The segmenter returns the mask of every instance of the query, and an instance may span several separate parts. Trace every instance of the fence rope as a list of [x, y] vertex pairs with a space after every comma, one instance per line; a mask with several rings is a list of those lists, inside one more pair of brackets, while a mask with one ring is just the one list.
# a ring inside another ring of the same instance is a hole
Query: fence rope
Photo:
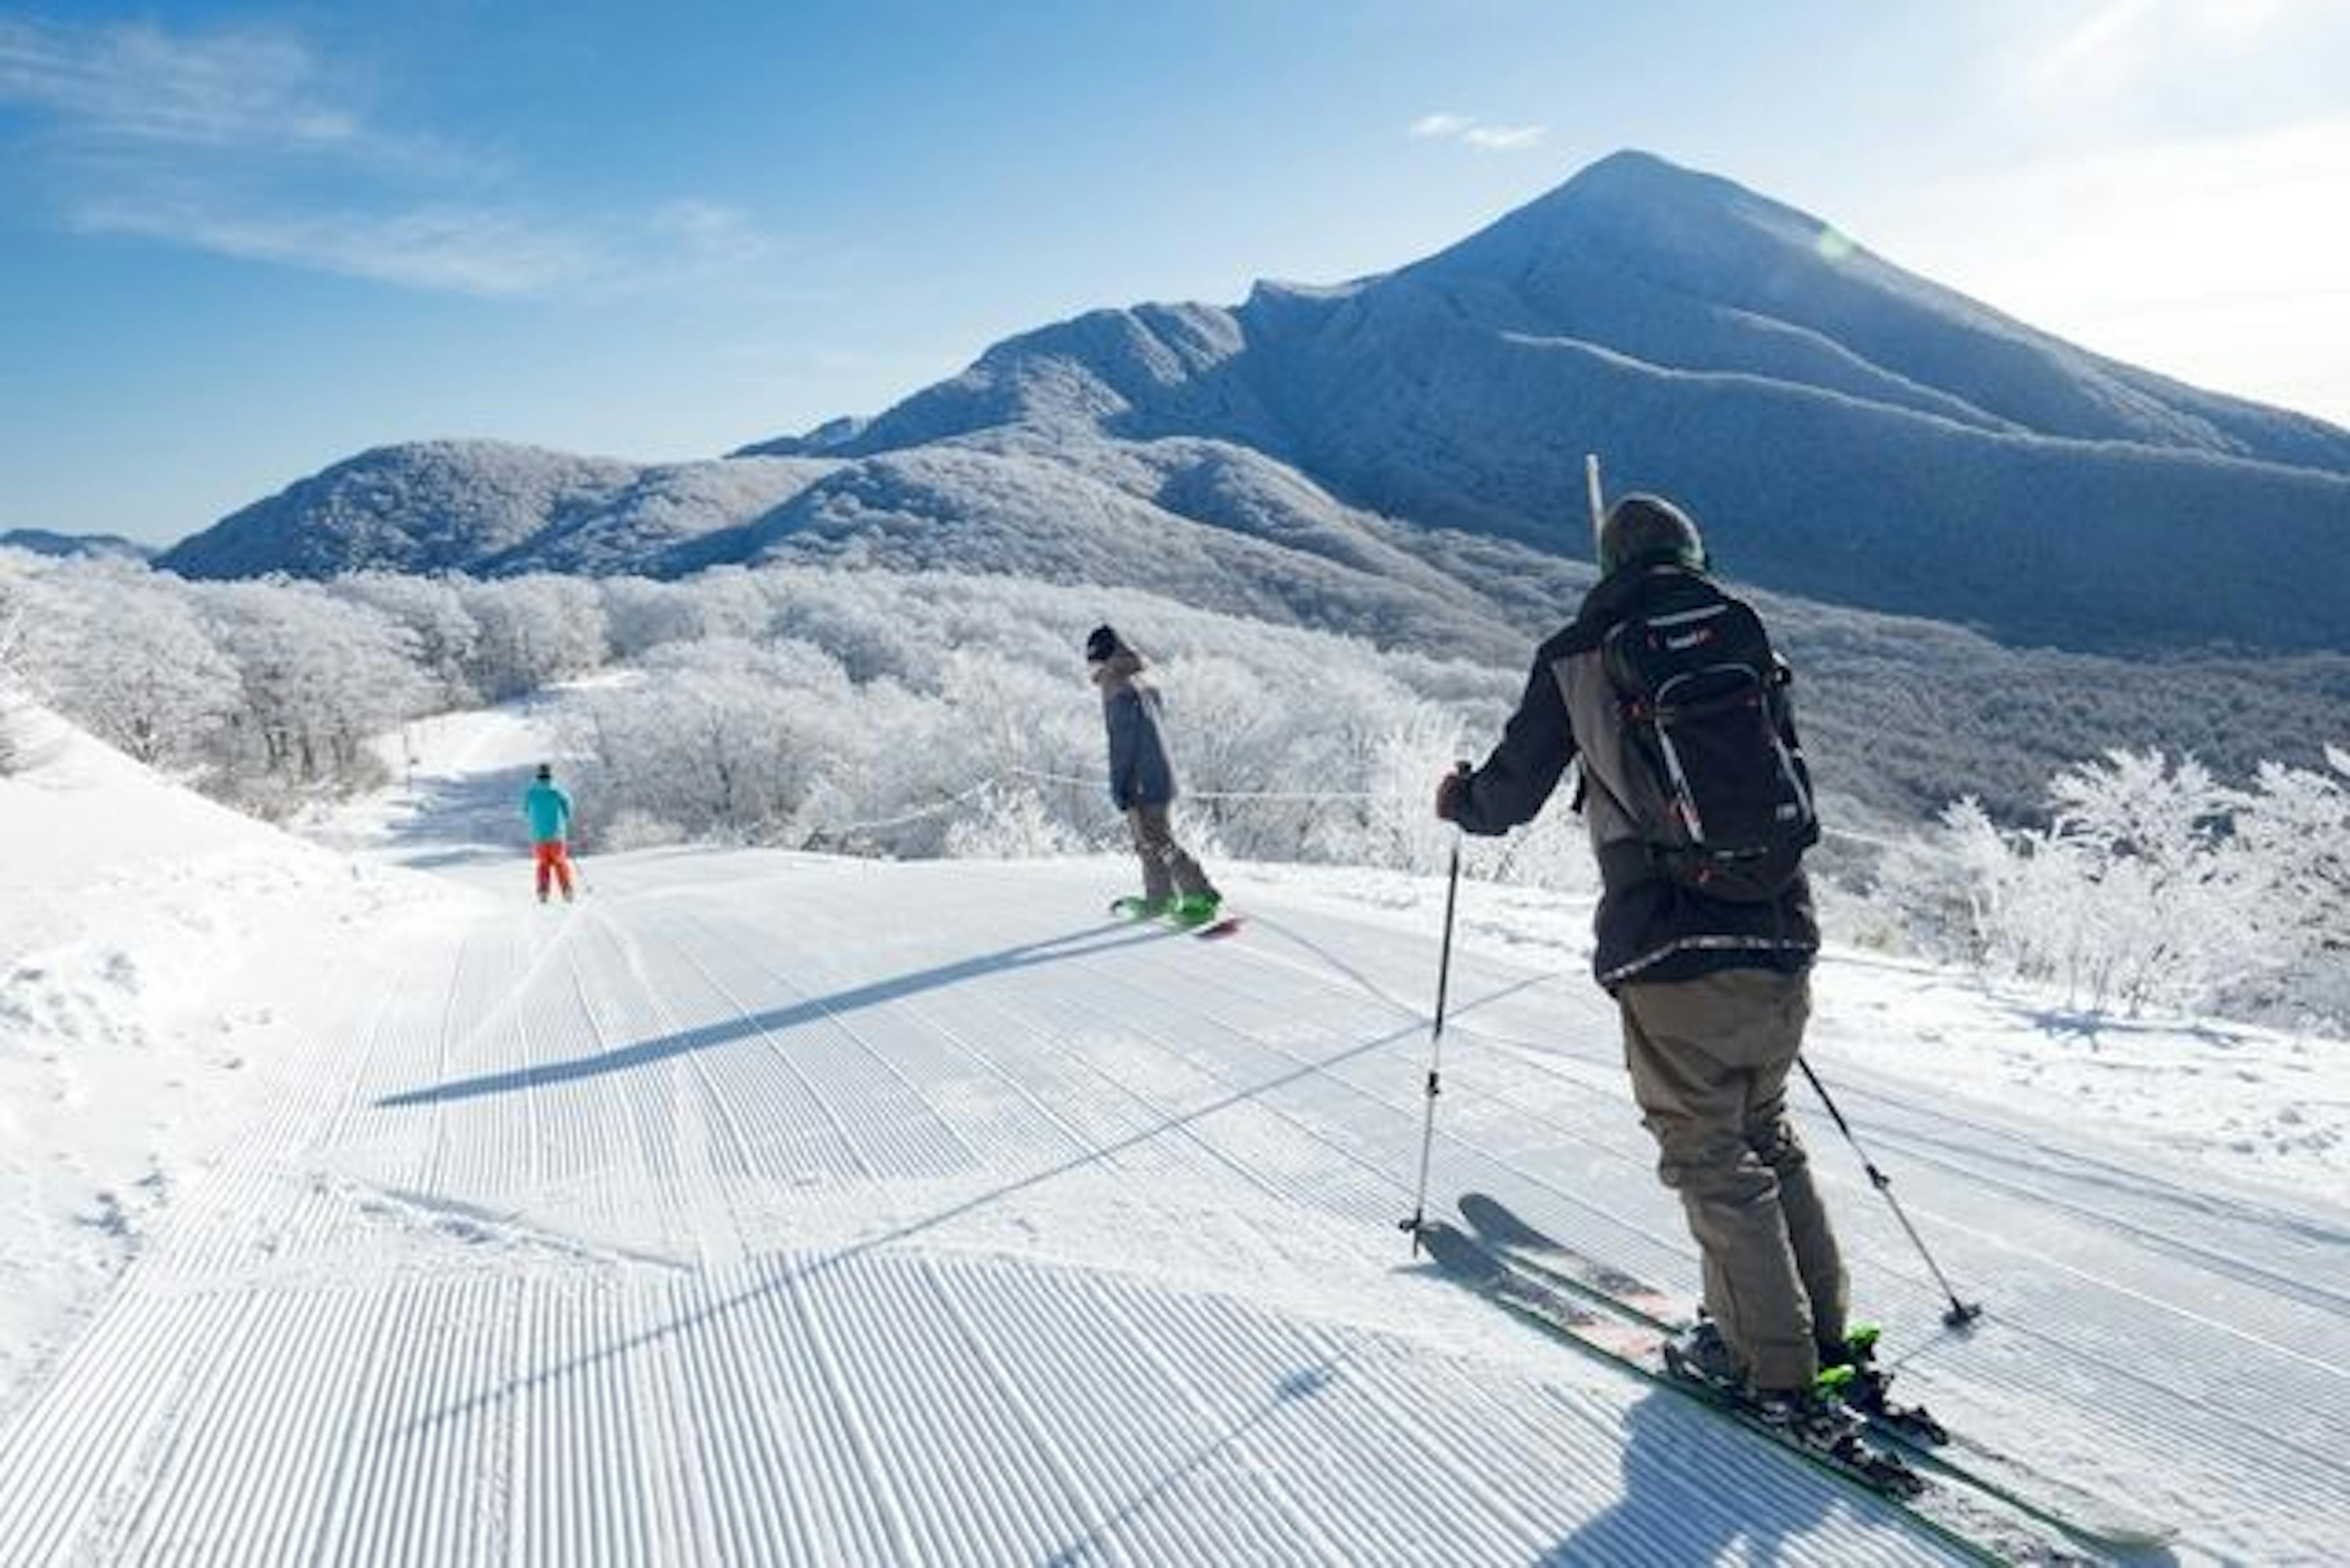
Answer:
[[[1312, 804], [1342, 802], [1408, 805], [1412, 797], [1371, 792], [1272, 792], [1184, 790], [1182, 799], [1199, 800]], [[1095, 788], [1106, 788], [1106, 781], [1097, 777], [1085, 777], [1053, 773], [1015, 764], [1004, 770], [1006, 774], [1038, 781]]]
[[[945, 815], [1015, 779], [1088, 789], [1105, 787], [1103, 779], [1013, 764], [942, 800], [887, 817], [824, 826], [822, 831], [836, 835], [872, 832], [908, 825]], [[1380, 792], [1313, 791], [1185, 791], [1181, 798], [1195, 801], [1305, 805], [1348, 804], [1409, 807], [1419, 797]], [[1963, 857], [1921, 840], [1903, 841], [1824, 826], [1821, 837], [1863, 846], [1882, 851], [1902, 851], [1955, 862]]]

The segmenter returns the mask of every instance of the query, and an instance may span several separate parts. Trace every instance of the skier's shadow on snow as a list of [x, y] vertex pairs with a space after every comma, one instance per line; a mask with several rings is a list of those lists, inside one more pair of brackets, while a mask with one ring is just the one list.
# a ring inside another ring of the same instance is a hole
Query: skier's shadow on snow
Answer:
[[1818, 1561], [1819, 1544], [1811, 1529], [1843, 1501], [1830, 1484], [1796, 1472], [1780, 1485], [1752, 1467], [1780, 1464], [1799, 1471], [1802, 1462], [1755, 1449], [1757, 1445], [1674, 1393], [1652, 1390], [1627, 1409], [1621, 1433], [1622, 1492], [1619, 1498], [1537, 1559], [1541, 1568], [1595, 1568], [1635, 1562], [1722, 1563], [1739, 1558], [1739, 1542], [1747, 1542], [1743, 1560], [1756, 1563]]
[[1178, 932], [1091, 926], [1065, 935], [1003, 949], [756, 1013], [743, 1014], [588, 1056], [515, 1068], [396, 1093], [376, 1100], [376, 1107], [385, 1109], [456, 1102], [546, 1087], [643, 1067], [680, 1055], [766, 1033], [783, 1032], [988, 974], [1095, 955], [1124, 947], [1172, 939]]

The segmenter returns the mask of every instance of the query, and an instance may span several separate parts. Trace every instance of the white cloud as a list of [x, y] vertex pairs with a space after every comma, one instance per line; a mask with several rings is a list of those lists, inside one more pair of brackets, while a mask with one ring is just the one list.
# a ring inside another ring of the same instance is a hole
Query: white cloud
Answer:
[[1411, 122], [1407, 132], [1415, 139], [1452, 140], [1483, 151], [1523, 151], [1539, 145], [1548, 133], [1546, 125], [1492, 126], [1470, 117], [1449, 113], [1431, 113]]
[[742, 213], [713, 202], [691, 199], [675, 202], [653, 215], [650, 227], [655, 234], [673, 238], [688, 254], [704, 263], [721, 265], [749, 264], [773, 255], [777, 245]]
[[494, 296], [535, 294], [594, 279], [606, 272], [608, 264], [591, 248], [512, 217], [473, 210], [412, 208], [382, 213], [351, 213], [263, 215], [220, 211], [201, 203], [111, 202], [101, 200], [85, 204], [74, 216], [78, 227], [88, 233], [128, 234], [175, 243], [219, 254], [291, 265], [421, 289]]
[[351, 84], [337, 82], [308, 47], [291, 35], [256, 30], [227, 32], [205, 37], [176, 37], [147, 25], [78, 29], [0, 18], [0, 103], [15, 103], [47, 114], [50, 147], [71, 152], [247, 151], [429, 161], [436, 155], [426, 140], [391, 137], [369, 125], [350, 102]]
[[704, 202], [681, 201], [648, 213], [593, 219], [546, 213], [544, 203], [481, 195], [513, 180], [496, 161], [440, 138], [388, 129], [369, 116], [357, 86], [292, 33], [261, 28], [177, 36], [148, 25], [80, 27], [0, 18], [0, 104], [32, 110], [39, 129], [12, 151], [75, 231], [130, 235], [222, 254], [424, 289], [496, 296], [590, 288], [645, 291], [750, 265], [773, 248], [743, 214]]
[[1546, 135], [1547, 128], [1541, 125], [1509, 127], [1495, 127], [1480, 125], [1468, 130], [1461, 138], [1470, 145], [1483, 151], [1511, 151], [1527, 150], [1539, 144]]

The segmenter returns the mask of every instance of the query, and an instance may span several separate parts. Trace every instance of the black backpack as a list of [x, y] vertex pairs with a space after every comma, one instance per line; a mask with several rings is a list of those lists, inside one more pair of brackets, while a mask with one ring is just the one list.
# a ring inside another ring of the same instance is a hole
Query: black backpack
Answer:
[[1809, 774], [1794, 732], [1789, 691], [1793, 672], [1774, 650], [1754, 610], [1708, 583], [1702, 595], [1671, 594], [1665, 604], [1636, 612], [1609, 628], [1600, 645], [1604, 669], [1617, 692], [1630, 798], [1623, 802], [1659, 867], [1675, 882], [1704, 896], [1736, 903], [1767, 903], [1783, 893], [1796, 876], [1804, 851], [1820, 836]]

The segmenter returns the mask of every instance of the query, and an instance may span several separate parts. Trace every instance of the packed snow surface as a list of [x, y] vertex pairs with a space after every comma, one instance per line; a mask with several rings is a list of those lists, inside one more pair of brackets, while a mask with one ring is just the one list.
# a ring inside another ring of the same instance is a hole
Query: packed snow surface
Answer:
[[[1948, 1545], [1700, 1410], [1524, 1328], [1414, 1260], [1404, 1235], [1423, 1123], [1442, 886], [1377, 874], [1213, 865], [1246, 925], [1218, 942], [1103, 917], [1131, 875], [1121, 859], [899, 864], [703, 848], [587, 857], [577, 906], [529, 898], [518, 795], [545, 741], [528, 712], [445, 719], [411, 732], [398, 787], [291, 837], [215, 811], [37, 713], [26, 767], [0, 796], [0, 1562], [1445, 1563], [1956, 1561]], [[1843, 952], [1821, 965], [1812, 1059], [1949, 1276], [1987, 1315], [1967, 1334], [1851, 1149], [1800, 1089], [1797, 1108], [1902, 1388], [1946, 1419], [2178, 1525], [2180, 1561], [2334, 1562], [2348, 1535], [2350, 1052], [2340, 1043], [2195, 1022], [2095, 1019], [1949, 973]], [[1437, 1213], [1473, 1189], [1651, 1281], [1693, 1289], [1694, 1254], [1626, 1094], [1610, 1006], [1586, 977], [1586, 908], [1474, 882], [1461, 888], [1430, 1199]]]

